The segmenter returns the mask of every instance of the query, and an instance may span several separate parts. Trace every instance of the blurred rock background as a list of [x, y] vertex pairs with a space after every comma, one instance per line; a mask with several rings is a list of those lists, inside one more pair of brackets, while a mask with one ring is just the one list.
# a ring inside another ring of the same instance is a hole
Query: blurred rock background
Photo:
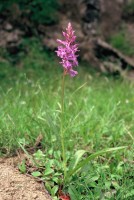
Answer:
[[[25, 39], [28, 40], [33, 37], [39, 40], [44, 50], [50, 51], [54, 51], [57, 46], [56, 39], [62, 37], [61, 32], [67, 25], [69, 21], [72, 23], [77, 35], [77, 42], [79, 43], [80, 53], [80, 60], [84, 60], [102, 72], [109, 72], [114, 74], [118, 71], [120, 73], [124, 70], [129, 69], [133, 74], [134, 66], [134, 0], [114, 0], [110, 1], [104, 0], [32, 0], [7, 0], [6, 2], [0, 1], [0, 59], [2, 60], [14, 57], [17, 59], [9, 59], [19, 63], [21, 55], [27, 54], [28, 48], [25, 43]], [[5, 58], [5, 52], [9, 55]]]

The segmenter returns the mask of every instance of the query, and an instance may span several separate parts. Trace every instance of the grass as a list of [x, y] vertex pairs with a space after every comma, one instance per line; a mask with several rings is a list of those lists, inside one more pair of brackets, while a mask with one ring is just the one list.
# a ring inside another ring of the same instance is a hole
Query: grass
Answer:
[[[65, 90], [65, 115], [64, 126], [66, 130], [65, 135], [65, 144], [68, 151], [73, 155], [76, 150], [83, 149], [91, 153], [110, 147], [127, 146], [127, 150], [105, 155], [98, 158], [91, 162], [83, 168], [79, 174], [75, 175], [65, 191], [70, 193], [72, 200], [97, 200], [102, 199], [107, 200], [112, 200], [116, 199], [121, 200], [131, 200], [134, 198], [133, 181], [133, 144], [134, 138], [133, 134], [134, 130], [134, 89], [133, 91], [134, 84], [121, 79], [108, 78], [97, 74], [93, 74], [81, 64], [79, 68], [79, 75], [75, 78], [66, 77]], [[24, 138], [29, 145], [33, 146], [39, 134], [43, 134], [42, 148], [46, 153], [52, 149], [55, 151], [61, 149], [59, 140], [60, 120], [59, 121], [60, 107], [61, 81], [62, 70], [55, 59], [37, 48], [36, 44], [31, 47], [28, 55], [23, 58], [23, 69], [16, 69], [7, 62], [0, 62], [0, 149], [1, 155], [6, 154], [12, 155], [19, 147], [18, 140]]]
[[130, 39], [128, 38], [127, 37], [124, 30], [122, 30], [120, 31], [114, 35], [110, 38], [109, 39], [109, 43], [115, 48], [116, 48], [126, 55], [131, 56], [133, 56], [134, 54], [134, 48], [132, 44], [131, 43]]

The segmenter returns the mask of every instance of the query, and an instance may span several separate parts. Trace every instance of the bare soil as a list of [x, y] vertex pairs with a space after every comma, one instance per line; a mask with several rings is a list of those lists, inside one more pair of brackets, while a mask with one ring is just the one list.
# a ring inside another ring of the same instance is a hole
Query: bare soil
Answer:
[[0, 158], [0, 200], [52, 200], [47, 191], [44, 189], [44, 185], [43, 184], [38, 182], [32, 177], [31, 177], [28, 175], [21, 174], [18, 170], [13, 158], [8, 159], [4, 159]]

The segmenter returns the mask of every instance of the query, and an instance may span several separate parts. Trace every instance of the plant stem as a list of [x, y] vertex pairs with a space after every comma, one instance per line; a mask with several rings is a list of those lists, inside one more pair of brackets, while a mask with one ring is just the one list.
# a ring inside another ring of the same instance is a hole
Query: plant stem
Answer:
[[64, 135], [64, 95], [65, 81], [65, 72], [63, 73], [62, 82], [62, 86], [61, 101], [61, 124], [60, 131], [61, 143], [62, 151], [63, 163], [64, 175], [65, 178], [66, 174], [66, 161], [65, 150]]

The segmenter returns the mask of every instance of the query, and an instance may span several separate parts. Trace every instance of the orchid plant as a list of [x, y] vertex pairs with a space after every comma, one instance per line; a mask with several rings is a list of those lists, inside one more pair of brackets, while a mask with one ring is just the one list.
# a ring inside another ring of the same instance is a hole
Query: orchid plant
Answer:
[[64, 169], [64, 175], [66, 175], [66, 158], [65, 153], [64, 136], [63, 124], [64, 112], [64, 94], [65, 80], [65, 76], [68, 74], [72, 77], [76, 76], [79, 73], [73, 69], [74, 67], [78, 66], [78, 62], [77, 59], [78, 55], [76, 55], [76, 53], [78, 50], [78, 46], [79, 45], [75, 44], [76, 36], [74, 35], [74, 31], [72, 27], [71, 23], [69, 23], [67, 29], [66, 27], [66, 32], [63, 32], [63, 36], [65, 37], [65, 40], [56, 39], [59, 44], [57, 52], [56, 50], [57, 56], [61, 58], [61, 62], [59, 63], [63, 66], [63, 70], [62, 87], [61, 104], [61, 123], [60, 134], [62, 150], [63, 163]]
[[63, 166], [64, 172], [64, 183], [67, 183], [74, 174], [84, 166], [91, 160], [100, 155], [117, 150], [126, 148], [124, 147], [119, 147], [111, 148], [97, 152], [89, 156], [88, 156], [83, 160], [82, 161], [82, 156], [86, 153], [88, 153], [84, 150], [78, 150], [75, 154], [69, 166], [67, 168], [66, 157], [66, 153], [64, 137], [64, 126], [63, 122], [64, 116], [64, 94], [65, 80], [65, 76], [69, 74], [72, 77], [76, 76], [78, 73], [74, 68], [78, 66], [78, 61], [77, 59], [78, 55], [76, 54], [79, 50], [78, 49], [78, 44], [75, 43], [76, 37], [74, 33], [75, 32], [72, 27], [72, 24], [69, 22], [65, 33], [64, 31], [62, 32], [63, 36], [65, 39], [63, 40], [57, 39], [57, 41], [59, 45], [57, 51], [56, 49], [57, 56], [61, 58], [60, 64], [62, 65], [63, 69], [62, 87], [61, 100], [61, 121], [60, 136], [62, 151]]

